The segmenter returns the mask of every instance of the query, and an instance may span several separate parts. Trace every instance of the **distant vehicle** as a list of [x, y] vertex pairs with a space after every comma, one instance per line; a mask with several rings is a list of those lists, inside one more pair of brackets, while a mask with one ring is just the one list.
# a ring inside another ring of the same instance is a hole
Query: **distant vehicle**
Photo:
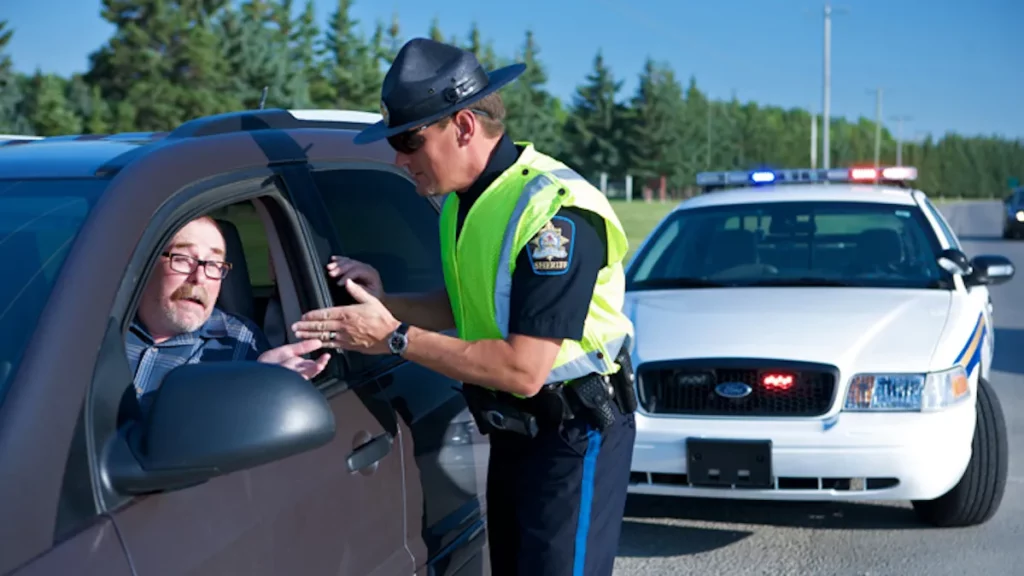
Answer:
[[348, 255], [376, 266], [388, 291], [424, 291], [443, 286], [438, 233], [438, 203], [417, 196], [412, 178], [393, 164], [394, 152], [385, 142], [356, 147], [354, 132], [381, 115], [346, 111], [258, 110], [195, 119], [168, 133], [63, 136], [0, 145], [0, 328], [0, 574], [279, 574], [486, 575], [485, 493], [489, 443], [475, 428], [457, 382], [396, 356], [337, 352], [323, 374], [308, 382], [292, 371], [257, 362], [220, 362], [182, 366], [166, 375], [147, 416], [132, 416], [133, 378], [125, 353], [124, 336], [149, 275], [169, 237], [200, 213], [216, 217], [224, 233], [232, 273], [224, 279], [217, 305], [226, 312], [249, 319], [280, 342], [294, 340], [288, 328], [304, 311], [353, 301], [327, 278], [323, 268], [332, 254]]
[[1002, 237], [1006, 239], [1020, 239], [1024, 233], [1024, 187], [1018, 187], [1010, 194], [1004, 198], [1004, 212]]
[[995, 345], [989, 286], [1006, 282], [1016, 273], [1013, 264], [1001, 255], [968, 257], [944, 217], [923, 193], [908, 186], [917, 175], [913, 167], [889, 167], [878, 171], [872, 168], [701, 173], [697, 180], [707, 193], [681, 203], [651, 232], [628, 267], [626, 310], [636, 325], [634, 357], [639, 407], [630, 492], [656, 495], [777, 500], [910, 500], [921, 518], [940, 527], [985, 523], [999, 508], [1007, 480], [1007, 433], [1003, 413], [989, 379]]

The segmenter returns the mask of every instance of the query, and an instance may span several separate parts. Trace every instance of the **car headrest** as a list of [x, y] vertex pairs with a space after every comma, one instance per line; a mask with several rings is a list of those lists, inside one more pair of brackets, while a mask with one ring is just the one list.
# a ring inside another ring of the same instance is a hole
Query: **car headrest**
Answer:
[[871, 228], [861, 232], [858, 237], [858, 251], [864, 258], [868, 258], [873, 261], [892, 263], [900, 262], [903, 258], [903, 242], [898, 232], [890, 228]]
[[758, 260], [756, 235], [752, 231], [741, 229], [737, 230], [722, 230], [715, 233], [712, 238], [707, 257], [708, 264], [719, 269], [723, 269], [746, 264], [755, 264]]
[[216, 306], [225, 312], [255, 321], [255, 312], [253, 292], [248, 268], [241, 239], [236, 226], [231, 222], [224, 220], [216, 220], [224, 238], [226, 249], [226, 261], [232, 264], [232, 269], [222, 283]]

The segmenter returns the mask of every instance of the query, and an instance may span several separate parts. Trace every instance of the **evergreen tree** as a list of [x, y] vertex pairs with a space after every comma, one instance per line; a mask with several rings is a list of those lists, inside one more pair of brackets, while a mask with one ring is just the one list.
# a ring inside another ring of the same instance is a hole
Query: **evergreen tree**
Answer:
[[21, 112], [24, 95], [18, 78], [13, 69], [13, 64], [5, 49], [13, 36], [13, 30], [9, 29], [7, 20], [0, 20], [0, 133], [8, 133], [24, 135], [34, 135], [34, 131], [29, 121]]
[[599, 50], [594, 59], [592, 72], [587, 75], [585, 84], [578, 86], [574, 96], [569, 118], [563, 135], [567, 161], [586, 177], [596, 179], [601, 172], [605, 172], [612, 178], [624, 177], [625, 172], [623, 148], [626, 108], [616, 100], [623, 83], [620, 79], [616, 80]]
[[[539, 151], [557, 156], [561, 154], [560, 127], [555, 123], [553, 111], [554, 99], [545, 89], [547, 77], [544, 67], [538, 60], [539, 48], [534, 39], [532, 31], [527, 31], [523, 48], [518, 60], [528, 66], [523, 74], [503, 90], [502, 95], [508, 113], [506, 121], [507, 132], [513, 139], [532, 141]], [[479, 50], [479, 38], [475, 38]]]
[[38, 134], [42, 136], [51, 136], [80, 134], [82, 130], [82, 122], [80, 117], [74, 112], [65, 95], [65, 83], [63, 79], [54, 75], [44, 75], [38, 72], [33, 78], [34, 91], [34, 101], [31, 106], [32, 113], [29, 119], [34, 126]]

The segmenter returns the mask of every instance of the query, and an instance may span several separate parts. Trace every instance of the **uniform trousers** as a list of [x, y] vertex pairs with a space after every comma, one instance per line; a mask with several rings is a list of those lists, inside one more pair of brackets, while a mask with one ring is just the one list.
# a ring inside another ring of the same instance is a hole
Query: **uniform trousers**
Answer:
[[614, 406], [615, 423], [601, 433], [581, 418], [565, 421], [557, 428], [544, 429], [533, 438], [505, 431], [490, 432], [490, 452], [487, 485], [487, 525], [492, 576], [611, 576], [620, 536], [636, 430], [634, 416], [623, 414]]

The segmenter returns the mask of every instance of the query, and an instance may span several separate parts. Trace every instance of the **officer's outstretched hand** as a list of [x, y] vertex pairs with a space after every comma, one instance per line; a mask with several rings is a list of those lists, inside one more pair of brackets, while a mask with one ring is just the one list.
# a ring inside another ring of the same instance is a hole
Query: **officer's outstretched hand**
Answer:
[[381, 277], [376, 269], [366, 263], [340, 256], [332, 256], [331, 261], [326, 265], [328, 275], [336, 280], [339, 286], [345, 286], [346, 281], [350, 279], [360, 285], [369, 293], [378, 299], [382, 299], [384, 294]]
[[315, 339], [323, 342], [324, 346], [357, 351], [368, 354], [384, 354], [390, 352], [387, 343], [388, 338], [400, 324], [377, 297], [349, 277], [343, 284], [356, 301], [354, 305], [340, 306], [306, 312], [300, 321], [292, 324], [292, 329], [298, 339]]

